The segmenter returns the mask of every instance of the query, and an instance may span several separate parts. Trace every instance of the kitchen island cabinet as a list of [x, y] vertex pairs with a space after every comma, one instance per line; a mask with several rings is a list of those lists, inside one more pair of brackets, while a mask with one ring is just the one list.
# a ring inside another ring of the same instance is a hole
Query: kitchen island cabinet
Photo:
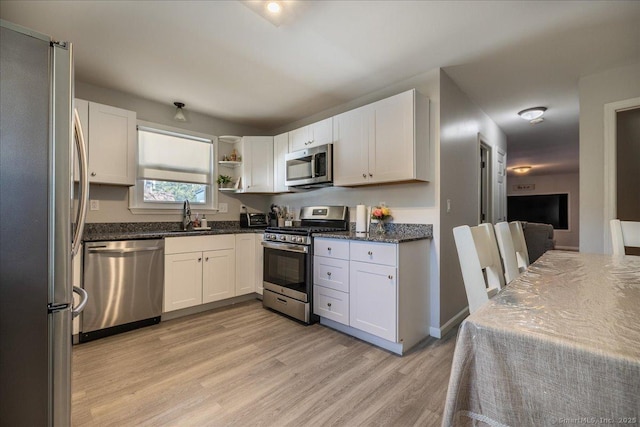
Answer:
[[412, 181], [429, 181], [429, 100], [414, 89], [338, 115], [334, 117], [334, 186], [353, 186]]
[[[136, 173], [136, 146], [137, 142], [136, 127], [136, 113], [131, 111], [75, 98], [74, 103], [78, 111], [87, 147], [89, 183], [131, 186], [135, 185]], [[74, 178], [78, 179], [79, 175], [76, 162]]]
[[317, 237], [314, 241], [314, 312], [320, 316], [320, 323], [379, 346], [400, 355], [429, 335], [429, 262], [430, 256], [428, 239], [409, 240], [398, 243], [333, 239], [329, 237]]

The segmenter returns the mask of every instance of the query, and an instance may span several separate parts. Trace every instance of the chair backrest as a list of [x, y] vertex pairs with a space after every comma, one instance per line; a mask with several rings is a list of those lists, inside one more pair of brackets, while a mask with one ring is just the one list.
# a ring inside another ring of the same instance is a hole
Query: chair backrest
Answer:
[[500, 289], [504, 286], [504, 278], [493, 227], [491, 224], [482, 224], [475, 227], [470, 227], [466, 225], [455, 227], [453, 231], [469, 305], [469, 310], [472, 314]]
[[527, 269], [530, 264], [527, 246], [523, 228], [521, 221], [513, 221], [509, 223], [509, 227], [512, 235], [513, 243], [520, 272], [522, 272]]
[[520, 275], [516, 252], [514, 246], [514, 240], [511, 233], [510, 224], [506, 222], [500, 222], [495, 225], [495, 230], [496, 238], [500, 254], [503, 264], [506, 283], [509, 283]]
[[610, 225], [612, 241], [613, 255], [625, 255], [625, 246], [632, 247], [640, 247], [640, 222], [630, 221], [622, 221], [615, 219], [610, 221]]

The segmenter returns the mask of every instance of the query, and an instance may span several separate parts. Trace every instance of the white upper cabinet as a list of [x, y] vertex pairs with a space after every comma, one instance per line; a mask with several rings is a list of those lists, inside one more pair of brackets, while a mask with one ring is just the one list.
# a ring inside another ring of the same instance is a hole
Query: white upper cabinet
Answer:
[[[92, 102], [76, 100], [76, 105], [79, 111], [87, 145], [89, 181], [91, 183], [122, 185], [130, 186], [135, 184], [136, 174], [136, 113], [131, 111]], [[84, 114], [88, 103], [88, 116]]]
[[326, 119], [289, 132], [289, 152], [291, 152], [326, 144], [333, 142], [333, 121], [331, 117]]
[[276, 193], [289, 192], [288, 188], [285, 184], [286, 172], [286, 167], [285, 156], [289, 151], [289, 133], [284, 133], [274, 137], [274, 191]]
[[274, 165], [273, 161], [274, 155], [274, 138], [270, 136], [245, 136], [243, 139], [243, 146], [242, 150], [243, 154], [243, 191], [250, 193], [272, 193], [274, 190]]
[[350, 186], [409, 181], [427, 181], [429, 177], [429, 100], [413, 89], [408, 91], [339, 115], [334, 117], [334, 186]]

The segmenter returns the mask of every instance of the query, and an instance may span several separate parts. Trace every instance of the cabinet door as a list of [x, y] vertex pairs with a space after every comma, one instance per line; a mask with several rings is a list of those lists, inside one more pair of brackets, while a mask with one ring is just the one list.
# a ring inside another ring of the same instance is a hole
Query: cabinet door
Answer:
[[305, 126], [300, 128], [293, 130], [289, 132], [289, 152], [297, 151], [306, 148], [310, 145], [311, 138], [310, 133], [310, 126]]
[[121, 109], [91, 102], [89, 106], [89, 132], [90, 138], [88, 146], [89, 150], [89, 179], [91, 183], [100, 183], [131, 186], [135, 184], [136, 162], [135, 152], [136, 142], [136, 113]]
[[334, 129], [334, 157], [333, 161], [334, 169], [334, 185], [338, 186], [342, 185], [344, 186], [364, 184], [369, 183], [368, 168], [368, 158], [370, 126], [370, 122], [369, 118], [370, 110], [368, 107], [363, 107], [343, 113], [334, 117], [333, 127]]
[[255, 235], [252, 233], [236, 234], [236, 261], [235, 265], [236, 271], [236, 279], [235, 292], [236, 296], [255, 292], [255, 257], [256, 253], [255, 246]]
[[202, 303], [202, 252], [195, 252], [193, 253], [186, 253], [165, 255], [165, 275], [164, 298], [164, 312], [190, 307]]
[[203, 263], [202, 272], [203, 280], [202, 287], [203, 303], [211, 302], [233, 297], [235, 294], [235, 249], [222, 249], [224, 250], [207, 251], [203, 253]]
[[312, 147], [332, 143], [333, 141], [333, 118], [328, 118], [309, 125], [310, 131], [309, 129], [310, 142], [312, 143], [307, 146]]
[[255, 237], [255, 290], [259, 295], [263, 295], [263, 274], [264, 252], [264, 247], [262, 246], [262, 242], [264, 239], [264, 234], [256, 234]]
[[289, 133], [284, 133], [274, 137], [274, 192], [279, 193], [288, 192], [288, 188], [285, 184], [286, 172], [286, 167], [285, 156], [289, 151]]
[[273, 162], [269, 160], [273, 158], [273, 137], [253, 136], [243, 138], [244, 164], [243, 162], [244, 172], [243, 176], [244, 184], [244, 191], [252, 193], [272, 193], [274, 181]]
[[387, 266], [351, 261], [350, 266], [350, 278], [349, 313], [351, 326], [390, 341], [396, 342], [397, 332], [397, 281], [395, 268]]
[[414, 131], [414, 91], [408, 91], [377, 102], [373, 104], [374, 136], [369, 141], [369, 177], [373, 183], [389, 182], [406, 180], [415, 178]]

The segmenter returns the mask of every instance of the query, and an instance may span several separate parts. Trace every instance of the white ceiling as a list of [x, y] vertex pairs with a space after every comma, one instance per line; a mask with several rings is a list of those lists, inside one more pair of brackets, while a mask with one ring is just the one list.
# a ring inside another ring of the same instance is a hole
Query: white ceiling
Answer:
[[[346, 102], [434, 68], [443, 67], [456, 82], [507, 134], [509, 165], [527, 164], [540, 165], [533, 173], [577, 172], [578, 168], [578, 81], [581, 76], [640, 61], [640, 1], [440, 1], [285, 1], [285, 20], [278, 28], [238, 1], [0, 1], [1, 18], [74, 43], [77, 79], [88, 83], [121, 91], [163, 103], [184, 102], [189, 110], [270, 130]], [[518, 110], [539, 105], [549, 107], [543, 124], [532, 126], [515, 115]]]

